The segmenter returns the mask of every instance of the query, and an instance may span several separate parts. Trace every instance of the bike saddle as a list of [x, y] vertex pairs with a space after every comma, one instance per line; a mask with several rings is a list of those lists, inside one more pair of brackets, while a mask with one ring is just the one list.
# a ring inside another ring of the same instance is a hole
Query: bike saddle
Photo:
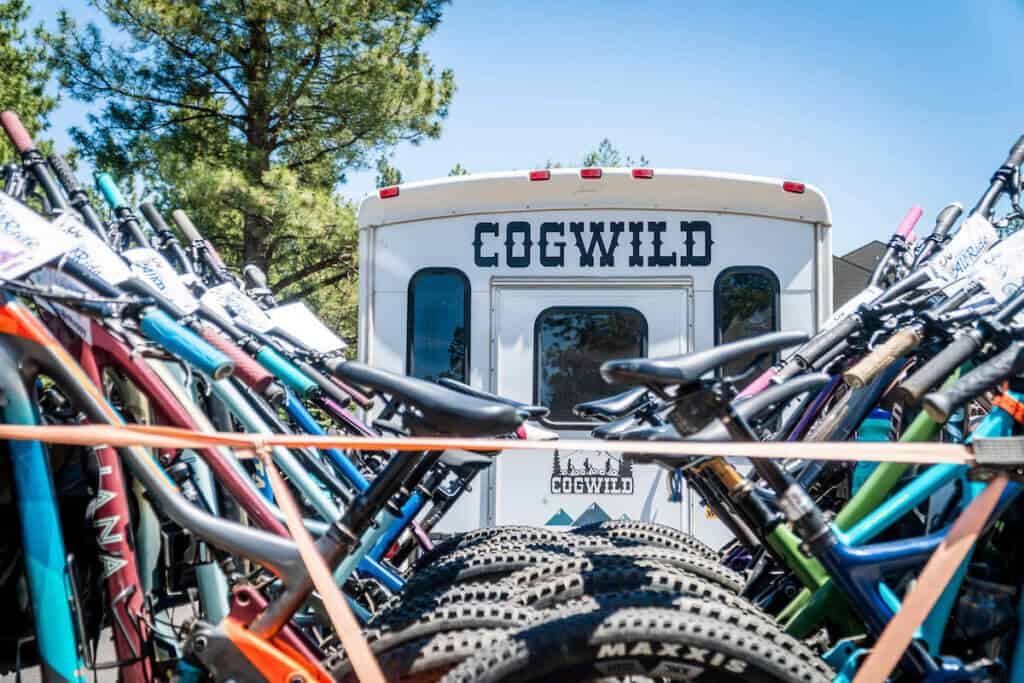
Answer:
[[537, 419], [542, 418], [548, 415], [549, 411], [547, 407], [526, 404], [478, 389], [459, 381], [449, 378], [439, 378], [438, 384], [454, 391], [486, 400], [513, 406], [529, 413], [529, 419]]
[[529, 416], [527, 412], [508, 404], [485, 400], [452, 391], [434, 383], [373, 368], [358, 362], [341, 359], [326, 359], [325, 363], [331, 372], [343, 380], [359, 386], [365, 385], [415, 409], [420, 416], [407, 415], [405, 419], [408, 427], [417, 435], [494, 436], [513, 433]]
[[[764, 390], [748, 399], [734, 404], [734, 411], [746, 421], [749, 422], [765, 416], [771, 409], [782, 406], [798, 396], [811, 391], [819, 391], [831, 381], [831, 376], [825, 373], [814, 373], [800, 376]], [[702, 441], [729, 441], [733, 439], [721, 420], [714, 420], [711, 424], [693, 435], [687, 437], [687, 440]]]
[[648, 400], [646, 387], [635, 387], [619, 394], [577, 404], [573, 410], [574, 414], [582, 418], [594, 418], [609, 421], [625, 416], [634, 412]]
[[629, 416], [598, 426], [591, 431], [591, 436], [598, 439], [606, 439], [615, 438], [614, 434], [621, 431], [630, 430], [644, 425], [631, 416]]
[[623, 441], [681, 441], [678, 431], [672, 425], [668, 424], [655, 426], [651, 425], [642, 424], [629, 429], [623, 429], [607, 436], [608, 440]]
[[440, 458], [440, 462], [449, 467], [456, 469], [478, 471], [485, 469], [493, 463], [492, 457], [498, 453], [486, 452], [450, 451], [443, 452]]
[[601, 366], [601, 376], [609, 383], [615, 382], [661, 386], [680, 385], [686, 387], [697, 385], [705, 374], [750, 354], [770, 353], [806, 342], [810, 338], [805, 332], [792, 331], [767, 334], [722, 345], [703, 351], [658, 359], [638, 358], [608, 361]]

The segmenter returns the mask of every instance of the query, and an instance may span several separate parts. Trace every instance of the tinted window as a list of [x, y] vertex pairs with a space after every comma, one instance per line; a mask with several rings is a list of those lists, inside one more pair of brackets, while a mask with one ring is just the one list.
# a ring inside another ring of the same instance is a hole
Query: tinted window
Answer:
[[468, 375], [469, 281], [460, 270], [447, 268], [432, 268], [418, 271], [410, 281], [408, 311], [407, 374], [434, 381], [443, 376], [465, 382]]
[[581, 423], [580, 419], [573, 415], [572, 409], [578, 403], [614, 394], [623, 388], [607, 384], [601, 377], [599, 371], [600, 366], [605, 360], [642, 356], [646, 355], [647, 337], [647, 322], [639, 311], [630, 308], [554, 307], [545, 310], [538, 316], [535, 326], [535, 401], [551, 410], [548, 420], [554, 423]]
[[[726, 343], [778, 330], [779, 320], [779, 281], [769, 269], [757, 267], [728, 268], [720, 274], [715, 282], [716, 344]], [[725, 366], [724, 375], [734, 375], [741, 372], [753, 361], [755, 356], [751, 355]], [[765, 369], [774, 361], [767, 359], [762, 364]], [[752, 373], [751, 381], [758, 373]]]

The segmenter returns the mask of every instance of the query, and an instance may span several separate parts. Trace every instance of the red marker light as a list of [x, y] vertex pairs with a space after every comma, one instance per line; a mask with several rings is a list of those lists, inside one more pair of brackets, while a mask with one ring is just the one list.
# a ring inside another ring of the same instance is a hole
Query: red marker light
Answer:
[[805, 191], [805, 184], [800, 182], [790, 181], [784, 181], [783, 186], [783, 190], [786, 192], [798, 194], [803, 194]]
[[654, 173], [653, 169], [647, 168], [633, 168], [632, 171], [632, 177], [638, 179], [650, 179], [654, 177]]
[[550, 170], [543, 169], [545, 170], [534, 170], [529, 172], [529, 181], [545, 181], [550, 179], [551, 175]]
[[388, 186], [390, 187], [380, 188], [379, 195], [381, 199], [393, 198], [399, 195], [399, 186]]
[[580, 172], [581, 178], [588, 179], [598, 179], [602, 177], [602, 168], [583, 168]]

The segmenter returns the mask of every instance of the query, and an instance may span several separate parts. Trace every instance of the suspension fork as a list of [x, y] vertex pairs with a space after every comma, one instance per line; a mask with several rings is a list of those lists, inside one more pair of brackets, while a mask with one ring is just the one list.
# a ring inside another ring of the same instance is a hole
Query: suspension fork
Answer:
[[[115, 651], [119, 661], [133, 661], [119, 669], [123, 681], [150, 681], [152, 676], [152, 663], [146, 650], [149, 640], [144, 593], [138, 571], [134, 545], [131, 540], [130, 513], [127, 500], [129, 494], [120, 460], [115, 450], [107, 445], [93, 450], [97, 463], [98, 481], [92, 525], [95, 530], [114, 633]], [[80, 339], [77, 345], [77, 360], [86, 374], [98, 387], [102, 386], [101, 373], [91, 346]]]
[[[47, 683], [86, 683], [86, 672], [75, 628], [75, 621], [70, 599], [72, 595], [58, 507], [46, 452], [42, 444], [35, 441], [9, 441], [9, 446], [21, 528], [21, 538], [42, 678]], [[37, 425], [40, 421], [31, 395], [18, 369], [19, 362], [15, 351], [0, 343], [0, 384], [3, 388], [3, 404], [0, 408], [5, 423]]]

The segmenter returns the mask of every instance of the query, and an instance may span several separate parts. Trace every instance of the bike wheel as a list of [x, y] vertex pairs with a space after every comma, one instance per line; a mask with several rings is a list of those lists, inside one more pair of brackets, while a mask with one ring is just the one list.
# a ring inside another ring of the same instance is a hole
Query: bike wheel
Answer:
[[550, 680], [567, 683], [633, 676], [658, 679], [726, 683], [826, 683], [833, 678], [827, 666], [800, 642], [782, 633], [777, 627], [739, 611], [697, 599], [681, 600], [675, 609], [646, 608], [606, 609], [543, 622], [513, 633], [463, 662], [442, 680], [446, 683], [491, 683]]
[[655, 523], [630, 520], [610, 520], [585, 525], [572, 529], [568, 532], [575, 535], [604, 536], [612, 538], [623, 537], [628, 538], [632, 532], [641, 532], [645, 534], [655, 534], [665, 536], [691, 548], [695, 552], [708, 557], [718, 559], [720, 553], [693, 536], [672, 527]]

